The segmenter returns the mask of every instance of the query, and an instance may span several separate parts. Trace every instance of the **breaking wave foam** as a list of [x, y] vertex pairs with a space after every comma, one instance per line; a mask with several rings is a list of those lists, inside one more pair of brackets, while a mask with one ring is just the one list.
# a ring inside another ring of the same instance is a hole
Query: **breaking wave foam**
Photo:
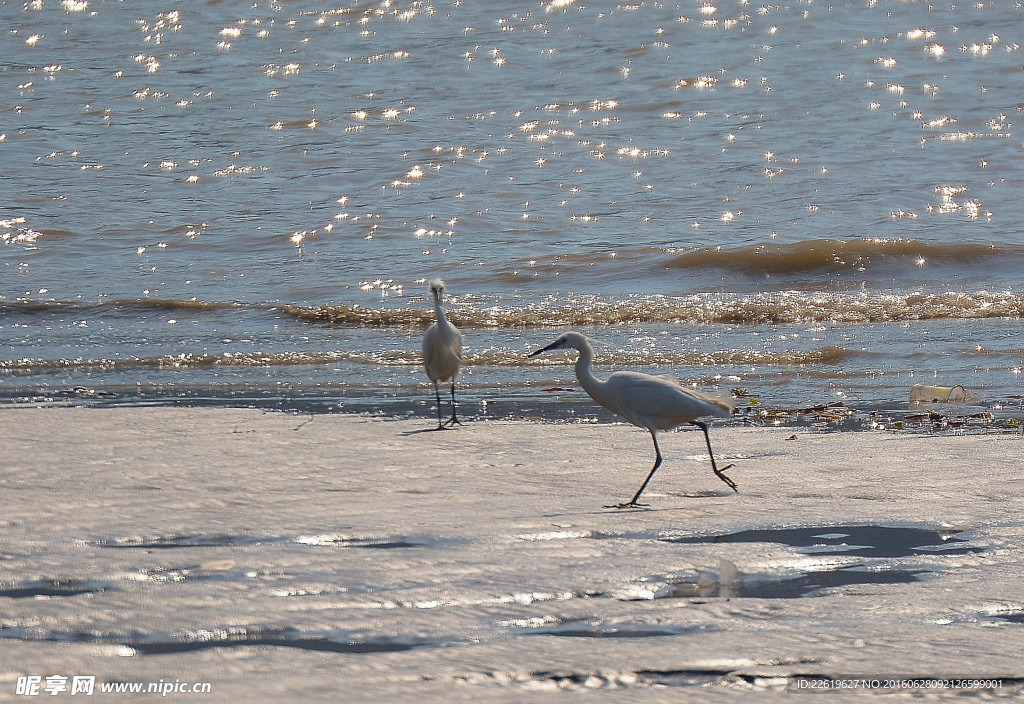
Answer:
[[[750, 294], [706, 293], [675, 297], [660, 295], [635, 295], [620, 300], [593, 295], [548, 296], [538, 302], [524, 305], [491, 305], [493, 299], [451, 298], [447, 318], [463, 328], [564, 328], [588, 326], [659, 323], [732, 324], [873, 323], [947, 319], [1019, 318], [1024, 315], [1024, 295], [1009, 291], [885, 293], [780, 291]], [[397, 327], [426, 328], [433, 320], [433, 311], [417, 300], [409, 300], [405, 307], [374, 307], [351, 304], [300, 305], [139, 299], [93, 304], [32, 301], [0, 304], [0, 314], [36, 315], [74, 311], [83, 314], [93, 312], [135, 314], [141, 311], [179, 311], [199, 314], [222, 311], [252, 311], [284, 314], [303, 321], [345, 327]]]

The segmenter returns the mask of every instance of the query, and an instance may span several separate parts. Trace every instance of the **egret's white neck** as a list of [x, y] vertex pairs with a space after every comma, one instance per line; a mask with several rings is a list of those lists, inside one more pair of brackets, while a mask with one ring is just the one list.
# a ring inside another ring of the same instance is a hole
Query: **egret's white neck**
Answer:
[[597, 378], [592, 372], [591, 367], [594, 356], [593, 348], [589, 344], [585, 343], [579, 348], [579, 356], [575, 364], [575, 371], [579, 382], [586, 392], [592, 397], [600, 402], [599, 398], [603, 396], [602, 391], [603, 381]]
[[439, 295], [435, 295], [434, 300], [434, 306], [436, 319], [439, 321], [446, 321], [446, 320], [442, 304], [442, 297]]

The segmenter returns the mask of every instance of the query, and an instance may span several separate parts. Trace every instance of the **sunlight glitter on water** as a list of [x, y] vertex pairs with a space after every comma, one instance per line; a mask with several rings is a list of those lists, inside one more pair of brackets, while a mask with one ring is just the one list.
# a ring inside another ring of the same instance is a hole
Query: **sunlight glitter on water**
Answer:
[[[460, 315], [472, 325], [491, 316], [519, 326], [527, 315], [491, 315], [495, 299], [520, 312], [533, 300], [550, 307], [529, 314], [548, 323], [645, 327], [651, 320], [701, 324], [931, 320], [932, 333], [974, 316], [1017, 315], [1020, 234], [1014, 224], [1017, 72], [1019, 8], [994, 5], [958, 8], [766, 6], [729, 2], [666, 8], [638, 4], [605, 9], [558, 2], [520, 12], [460, 4], [445, 9], [363, 4], [328, 10], [310, 3], [227, 15], [221, 7], [175, 8], [145, 1], [132, 6], [29, 3], [3, 41], [12, 68], [0, 74], [0, 86], [19, 97], [1, 136], [14, 178], [26, 188], [0, 212], [4, 270], [14, 272], [0, 302], [33, 302], [149, 298], [373, 309], [386, 291], [362, 286], [379, 278], [405, 292], [429, 272], [443, 273], [464, 298]], [[61, 355], [5, 342], [6, 359], [61, 359]], [[710, 296], [708, 301], [667, 314], [656, 297]], [[201, 321], [192, 354], [200, 356], [218, 331]], [[607, 304], [566, 313], [564, 303], [589, 297]], [[868, 239], [914, 243], [908, 251], [859, 244]], [[653, 302], [654, 318], [633, 314], [635, 296]], [[1000, 257], [961, 247], [971, 242], [994, 246]], [[121, 36], [120, 52], [107, 51], [112, 36]], [[473, 295], [487, 299], [486, 309], [472, 309]], [[861, 289], [864, 297], [832, 295]]]

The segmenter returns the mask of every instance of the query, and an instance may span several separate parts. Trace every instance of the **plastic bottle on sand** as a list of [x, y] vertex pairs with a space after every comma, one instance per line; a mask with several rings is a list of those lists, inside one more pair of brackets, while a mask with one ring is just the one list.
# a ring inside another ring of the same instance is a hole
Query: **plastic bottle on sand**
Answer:
[[977, 402], [981, 399], [977, 393], [960, 385], [948, 386], [941, 386], [917, 384], [910, 389], [909, 398], [910, 403], [940, 403], [944, 402], [969, 403]]

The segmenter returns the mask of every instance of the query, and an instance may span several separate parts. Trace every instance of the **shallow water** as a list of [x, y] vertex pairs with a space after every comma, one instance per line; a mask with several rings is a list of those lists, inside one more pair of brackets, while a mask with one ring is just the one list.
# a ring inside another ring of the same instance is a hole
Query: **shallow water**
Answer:
[[960, 384], [980, 391], [984, 407], [1020, 405], [1024, 348], [1019, 341], [1024, 253], [1018, 194], [1024, 171], [1014, 127], [1022, 108], [1021, 7], [1008, 1], [944, 6], [888, 2], [754, 6], [745, 2], [594, 6], [552, 1], [513, 12], [502, 3], [279, 3], [179, 5], [144, 2], [0, 2], [0, 180], [0, 394], [7, 398], [146, 399], [324, 398], [333, 408], [368, 398], [387, 413], [393, 400], [430, 398], [418, 361], [419, 337], [430, 318], [424, 281], [442, 275], [448, 283], [451, 318], [466, 332], [465, 396], [477, 412], [489, 402], [556, 408], [545, 388], [572, 385], [572, 370], [557, 359], [524, 361], [524, 354], [574, 326], [601, 341], [600, 365], [666, 371], [695, 384], [744, 389], [768, 404], [835, 402], [871, 408], [900, 407], [913, 383]]
[[848, 526], [841, 525], [824, 528], [818, 526], [795, 528], [784, 528], [749, 530], [719, 535], [664, 538], [669, 542], [685, 544], [690, 543], [712, 543], [757, 542], [779, 543], [795, 547], [807, 554], [838, 554], [877, 558], [889, 558], [908, 557], [924, 553], [963, 554], [980, 551], [962, 538], [956, 536], [959, 531], [941, 530], [902, 526], [882, 526], [866, 525]]
[[758, 580], [741, 580], [731, 584], [687, 582], [674, 583], [662, 598], [692, 598], [699, 597], [785, 599], [819, 596], [822, 590], [856, 586], [883, 584], [908, 584], [918, 579], [923, 571], [907, 570], [868, 570], [853, 568], [842, 568], [813, 571], [799, 576], [782, 579]]
[[[820, 525], [795, 528], [762, 529], [719, 535], [632, 534], [559, 536], [570, 544], [580, 540], [639, 540], [647, 544], [675, 544], [682, 550], [691, 545], [728, 542], [783, 543], [811, 556], [856, 556], [863, 563], [809, 564], [795, 573], [742, 574], [725, 584], [706, 574], [671, 578], [655, 593], [638, 596], [629, 591], [565, 591], [494, 597], [480, 601], [470, 584], [455, 579], [443, 600], [402, 601], [400, 596], [421, 586], [414, 582], [380, 583], [377, 571], [351, 570], [340, 583], [332, 567], [325, 567], [335, 550], [353, 547], [396, 552], [393, 558], [400, 565], [417, 564], [416, 550], [428, 550], [430, 564], [443, 564], [466, 542], [387, 536], [364, 538], [326, 534], [273, 537], [242, 535], [174, 535], [114, 537], [92, 542], [98, 548], [123, 548], [120, 577], [25, 581], [0, 589], [0, 598], [72, 600], [98, 595], [111, 600], [120, 592], [158, 592], [164, 600], [179, 592], [239, 590], [293, 605], [306, 600], [339, 599], [336, 609], [357, 611], [454, 610], [476, 619], [491, 606], [580, 600], [591, 603], [590, 611], [599, 614], [612, 610], [612, 603], [651, 599], [688, 600], [691, 604], [748, 599], [789, 600], [835, 596], [877, 585], [909, 584], [936, 577], [956, 565], [957, 557], [987, 549], [944, 530], [905, 525]], [[135, 625], [130, 633], [0, 626], [0, 640], [110, 645], [119, 656], [160, 656], [226, 648], [271, 647], [354, 655], [395, 652], [479, 642], [462, 636], [395, 637], [364, 629], [304, 629], [274, 626], [222, 627], [218, 625], [167, 632], [148, 632]], [[657, 625], [618, 621], [607, 616], [547, 617], [494, 623], [484, 639], [497, 641], [542, 636], [587, 639], [635, 639], [688, 637], [720, 631], [718, 626]], [[247, 563], [289, 564], [288, 571], [235, 568], [234, 559], [216, 559], [224, 548], [235, 548], [234, 556], [244, 553]], [[915, 569], [901, 569], [898, 559], [918, 556], [927, 560]], [[1010, 622], [1020, 620], [1016, 612], [1001, 612], [995, 617]], [[170, 560], [171, 553], [187, 555], [188, 566]], [[160, 565], [156, 567], [126, 567], [144, 562]], [[871, 543], [852, 546], [846, 541]], [[423, 574], [423, 585], [433, 583]]]

